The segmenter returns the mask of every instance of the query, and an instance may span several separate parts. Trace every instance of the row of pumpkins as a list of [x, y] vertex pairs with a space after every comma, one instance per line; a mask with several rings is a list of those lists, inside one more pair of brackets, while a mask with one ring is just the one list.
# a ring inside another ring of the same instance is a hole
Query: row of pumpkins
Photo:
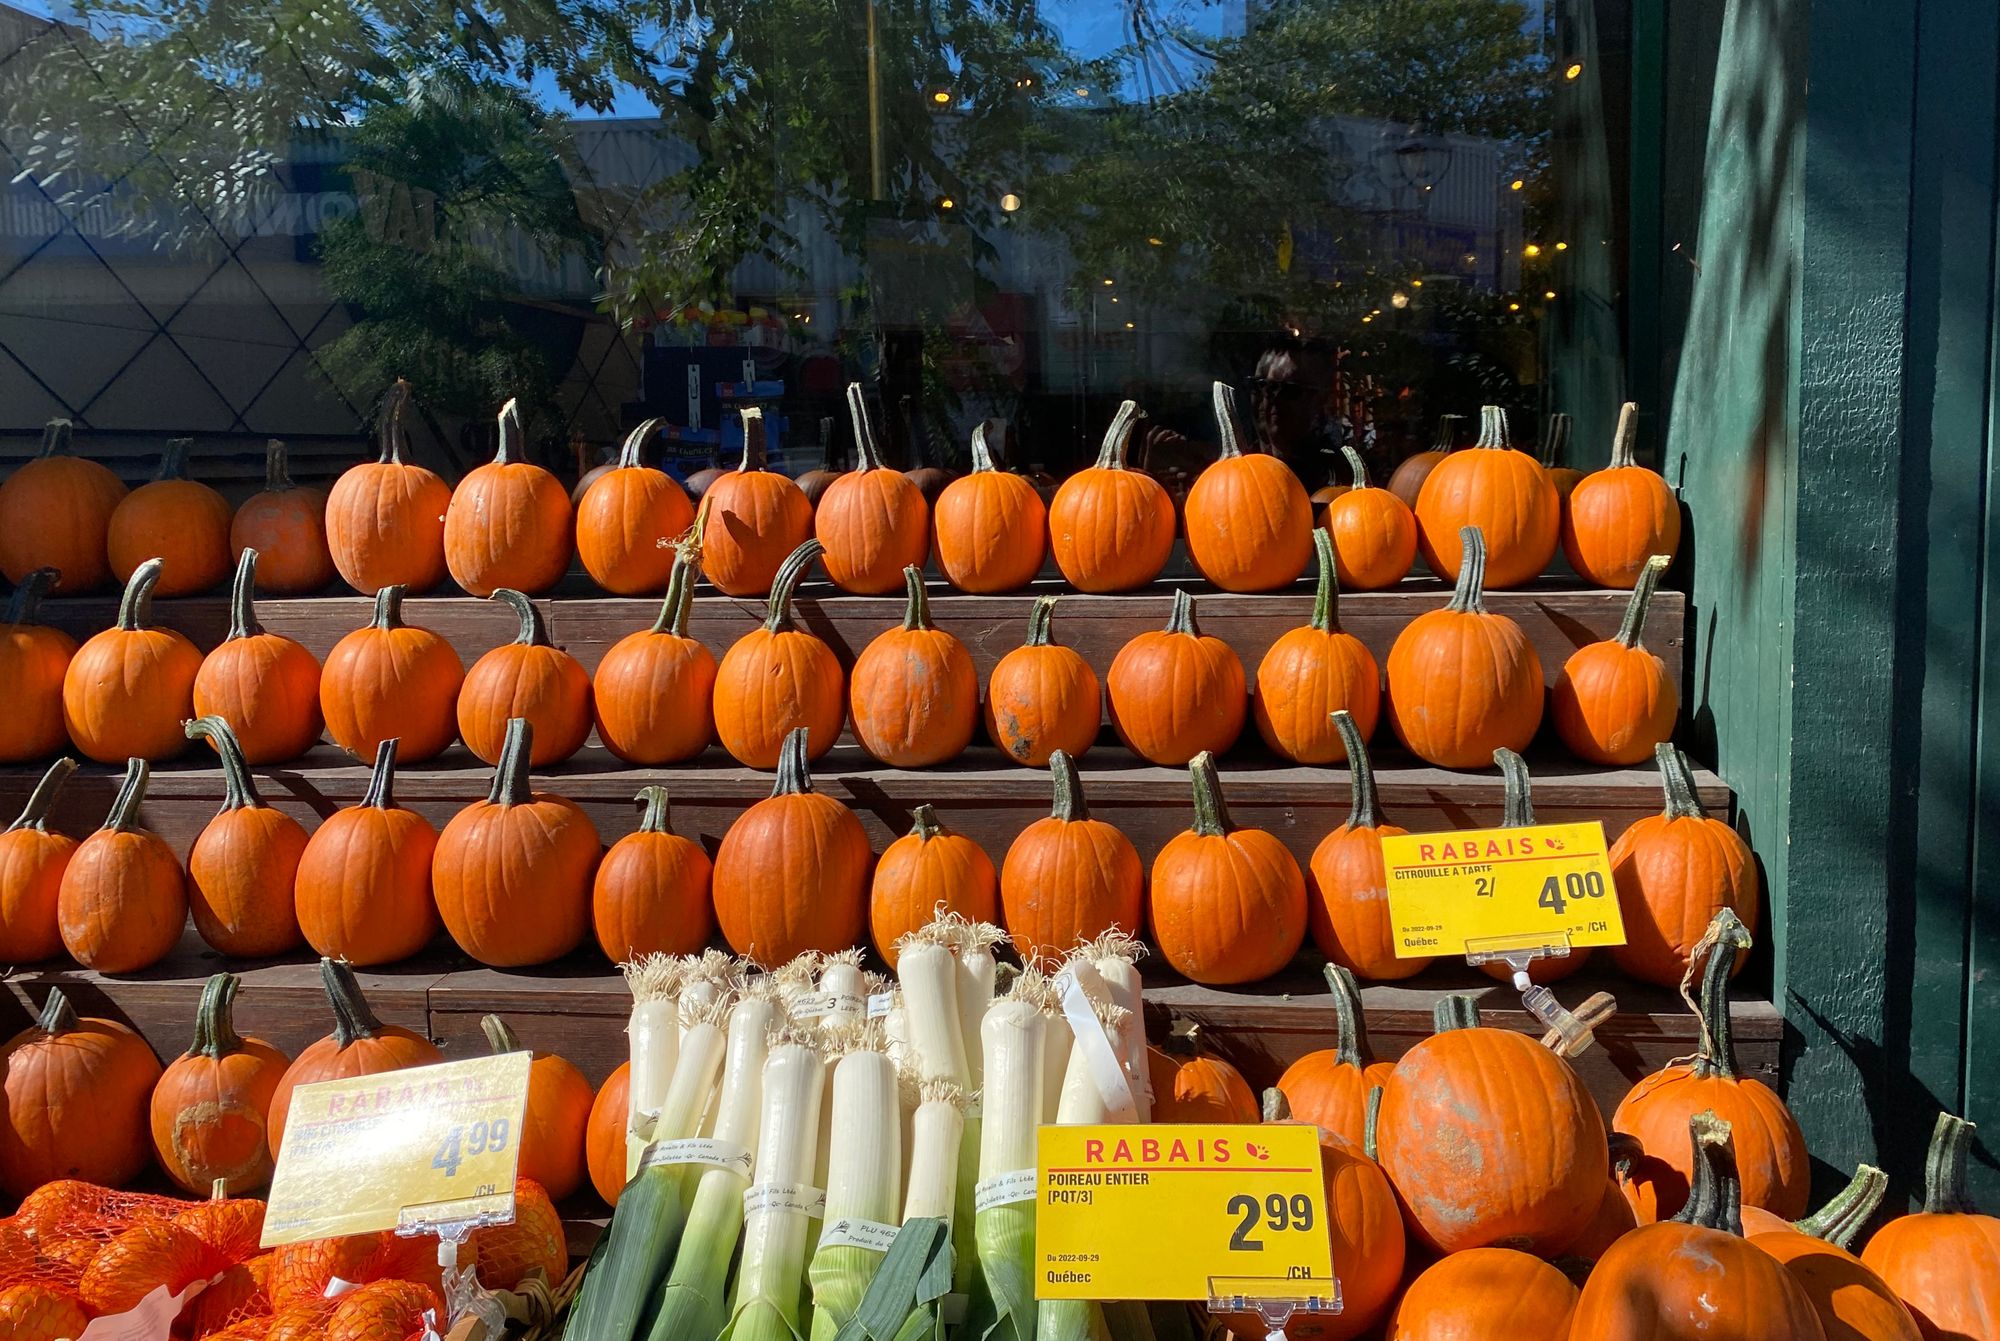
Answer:
[[[1095, 464], [1066, 480], [1046, 505], [1031, 481], [996, 466], [983, 423], [972, 436], [972, 470], [928, 500], [917, 482], [883, 463], [859, 385], [849, 387], [859, 468], [823, 478], [816, 500], [797, 481], [765, 468], [763, 411], [744, 409], [745, 452], [738, 469], [714, 474], [701, 495], [702, 574], [720, 591], [741, 598], [767, 595], [786, 557], [815, 535], [825, 547], [828, 576], [844, 590], [874, 595], [895, 590], [905, 568], [934, 557], [948, 582], [973, 594], [1015, 591], [1035, 578], [1050, 550], [1066, 579], [1086, 592], [1131, 591], [1159, 575], [1181, 528], [1197, 570], [1222, 590], [1259, 593], [1292, 584], [1309, 566], [1316, 523], [1333, 537], [1341, 582], [1361, 590], [1391, 586], [1408, 574], [1419, 551], [1435, 574], [1457, 578], [1462, 527], [1477, 526], [1488, 539], [1488, 581], [1502, 588], [1538, 577], [1560, 544], [1577, 574], [1600, 585], [1630, 589], [1652, 554], [1674, 554], [1681, 526], [1678, 501], [1660, 475], [1633, 462], [1636, 407], [1625, 406], [1608, 468], [1588, 475], [1547, 466], [1511, 447], [1504, 410], [1486, 406], [1479, 441], [1464, 451], [1435, 450], [1404, 463], [1394, 489], [1374, 488], [1352, 451], [1353, 488], [1324, 490], [1320, 507], [1278, 457], [1243, 450], [1232, 387], [1214, 384], [1221, 454], [1195, 479], [1180, 515], [1160, 482], [1125, 463], [1126, 445], [1142, 412], [1129, 400], [1118, 411]], [[164, 558], [159, 594], [185, 596], [217, 586], [245, 547], [273, 556], [264, 581], [278, 595], [311, 593], [339, 577], [365, 595], [393, 585], [421, 593], [446, 578], [478, 597], [506, 588], [540, 594], [562, 578], [575, 555], [598, 585], [617, 595], [659, 594], [668, 582], [672, 543], [697, 524], [696, 508], [679, 482], [643, 461], [644, 446], [665, 421], [649, 419], [627, 437], [616, 463], [573, 499], [553, 473], [524, 459], [523, 424], [513, 401], [500, 412], [497, 456], [453, 487], [406, 458], [409, 385], [399, 381], [384, 410], [380, 459], [351, 468], [326, 493], [290, 481], [281, 444], [271, 445], [266, 488], [235, 511], [213, 488], [185, 478], [187, 439], [170, 444], [157, 480], [130, 492], [105, 466], [70, 455], [68, 422], [51, 424], [40, 455], [0, 484], [0, 572], [17, 584], [38, 568], [55, 567], [61, 595], [127, 579], [149, 557]]]

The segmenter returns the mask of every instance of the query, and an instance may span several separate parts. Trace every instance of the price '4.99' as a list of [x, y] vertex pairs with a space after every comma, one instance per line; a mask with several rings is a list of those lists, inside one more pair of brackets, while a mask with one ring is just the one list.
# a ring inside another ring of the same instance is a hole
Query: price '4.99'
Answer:
[[462, 1125], [454, 1125], [445, 1136], [431, 1162], [431, 1167], [442, 1171], [446, 1177], [455, 1176], [464, 1158], [506, 1150], [511, 1125], [505, 1118], [473, 1122], [469, 1129]]

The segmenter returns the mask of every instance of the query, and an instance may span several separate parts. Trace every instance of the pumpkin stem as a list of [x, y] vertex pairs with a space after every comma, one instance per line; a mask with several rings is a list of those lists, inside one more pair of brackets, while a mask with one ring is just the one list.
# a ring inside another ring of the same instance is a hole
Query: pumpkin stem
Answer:
[[10, 597], [4, 619], [5, 624], [16, 626], [34, 623], [42, 600], [60, 577], [59, 569], [45, 566], [34, 570], [25, 576]]
[[380, 446], [378, 464], [405, 465], [405, 452], [408, 446], [408, 435], [404, 421], [412, 396], [411, 386], [407, 379], [399, 377], [385, 398], [378, 431]]
[[1644, 1155], [1643, 1145], [1636, 1138], [1622, 1132], [1609, 1132], [1606, 1137], [1611, 1170], [1621, 1181], [1629, 1177], [1632, 1169]]
[[211, 976], [205, 984], [196, 1016], [193, 1039], [185, 1055], [189, 1057], [204, 1056], [216, 1060], [241, 1052], [245, 1044], [233, 1025], [233, 1002], [241, 982], [235, 974], [220, 972]]
[[1194, 599], [1183, 589], [1177, 589], [1174, 594], [1169, 620], [1165, 627], [1165, 632], [1186, 635], [1197, 638], [1201, 636], [1196, 617]]
[[1217, 460], [1225, 460], [1244, 456], [1241, 432], [1238, 425], [1237, 394], [1233, 385], [1218, 380], [1212, 384], [1212, 406], [1217, 425], [1220, 444]]
[[1662, 742], [1655, 747], [1655, 759], [1661, 775], [1665, 797], [1664, 816], [1669, 819], [1705, 818], [1706, 812], [1699, 799], [1687, 759], [1669, 742]]
[[1369, 1044], [1363, 1007], [1357, 981], [1351, 971], [1339, 965], [1328, 963], [1323, 972], [1331, 993], [1335, 1017], [1336, 1034], [1334, 1051], [1337, 1063], [1362, 1069], [1372, 1062], [1372, 1052]]
[[1346, 752], [1351, 782], [1351, 805], [1346, 827], [1350, 829], [1382, 827], [1383, 819], [1379, 806], [1371, 759], [1366, 745], [1350, 712], [1345, 709], [1337, 709], [1331, 715]]
[[1508, 420], [1505, 409], [1496, 405], [1481, 406], [1481, 428], [1479, 437], [1473, 446], [1483, 449], [1511, 449]]
[[358, 804], [365, 807], [393, 809], [396, 805], [393, 793], [394, 775], [399, 738], [391, 737], [380, 742], [365, 793]]
[[1353, 489], [1360, 490], [1373, 487], [1369, 477], [1365, 461], [1351, 444], [1343, 443], [1340, 450], [1346, 460], [1353, 475]]
[[333, 1034], [338, 1049], [344, 1050], [358, 1040], [373, 1037], [383, 1029], [382, 1022], [373, 1012], [362, 993], [351, 966], [347, 961], [322, 957], [321, 970], [323, 984], [334, 1015], [335, 1023]]
[[1044, 647], [1054, 645], [1051, 634], [1052, 619], [1059, 597], [1054, 594], [1037, 597], [1031, 608], [1027, 638], [1024, 645], [1031, 647]]
[[1650, 604], [1664, 573], [1672, 561], [1669, 555], [1654, 555], [1648, 558], [1639, 575], [1614, 640], [1623, 647], [1635, 649], [1642, 645], [1642, 636]]
[[255, 574], [260, 552], [252, 547], [245, 547], [239, 559], [232, 583], [230, 602], [230, 623], [226, 636], [229, 641], [261, 635], [264, 631], [255, 614]]
[[687, 623], [691, 608], [695, 578], [694, 573], [695, 565], [688, 560], [686, 554], [677, 550], [671, 566], [667, 588], [660, 612], [650, 631], [656, 634], [668, 634], [681, 638], [687, 638]]
[[518, 630], [513, 646], [549, 647], [553, 646], [544, 614], [527, 595], [516, 589], [496, 588], [487, 599], [501, 602], [510, 607], [518, 617]]
[[644, 786], [634, 798], [644, 806], [638, 832], [656, 834], [669, 832], [670, 806], [668, 793], [665, 787], [658, 785]]
[[824, 416], [820, 420], [821, 469], [828, 473], [840, 473], [840, 455], [838, 451], [835, 430], [836, 420], [831, 416]]
[[813, 790], [809, 767], [808, 747], [809, 731], [806, 726], [792, 728], [782, 743], [771, 797], [810, 794]]
[[1709, 1109], [1690, 1118], [1690, 1131], [1694, 1154], [1694, 1168], [1690, 1198], [1681, 1211], [1672, 1218], [1676, 1222], [1742, 1236], [1741, 1211], [1741, 1182], [1730, 1124]]
[[1487, 554], [1482, 531], [1477, 526], [1460, 527], [1461, 552], [1460, 567], [1452, 598], [1446, 608], [1453, 613], [1487, 614], [1484, 602], [1484, 584]]
[[1615, 432], [1608, 469], [1632, 468], [1636, 463], [1635, 454], [1638, 408], [1635, 402], [1627, 402], [1622, 405]]
[[1864, 1233], [1882, 1206], [1888, 1189], [1888, 1176], [1882, 1169], [1861, 1163], [1847, 1187], [1826, 1203], [1818, 1212], [1795, 1223], [1800, 1232], [1827, 1242], [1857, 1256]]
[[1135, 400], [1125, 400], [1121, 404], [1105, 434], [1093, 467], [1100, 469], [1121, 470], [1128, 468], [1126, 458], [1131, 434], [1138, 420], [1145, 416]]
[[501, 754], [497, 763], [487, 799], [489, 804], [508, 806], [527, 804], [533, 796], [530, 774], [530, 759], [533, 735], [532, 725], [526, 717], [514, 717], [509, 720]]
[[1502, 827], [1527, 827], [1536, 824], [1532, 795], [1532, 780], [1525, 761], [1517, 752], [1502, 748], [1494, 751], [1494, 762], [1502, 772], [1504, 790]]
[[1446, 455], [1455, 450], [1460, 425], [1466, 421], [1466, 417], [1458, 414], [1444, 414], [1440, 416], [1432, 450]]
[[778, 633], [790, 623], [792, 602], [795, 590], [807, 570], [824, 552], [824, 546], [815, 538], [808, 538], [785, 558], [774, 577], [768, 601], [768, 614], [763, 626], [767, 632]]
[[38, 458], [46, 458], [70, 454], [72, 444], [73, 423], [70, 419], [58, 417], [45, 422]]
[[191, 437], [169, 439], [163, 452], [160, 464], [153, 478], [154, 482], [185, 479], [189, 454], [194, 441]]
[[1571, 416], [1566, 413], [1552, 413], [1546, 425], [1539, 458], [1544, 468], [1553, 468], [1559, 463], [1570, 439], [1573, 425]]
[[1202, 751], [1188, 764], [1192, 783], [1195, 819], [1191, 832], [1203, 837], [1225, 837], [1233, 828], [1225, 804], [1212, 752]]
[[503, 1055], [517, 1052], [526, 1051], [508, 1024], [497, 1014], [487, 1014], [480, 1020], [481, 1028], [494, 1055]]
[[1925, 1214], [1972, 1214], [1975, 1209], [1966, 1191], [1966, 1170], [1970, 1150], [1977, 1126], [1949, 1113], [1940, 1113], [1927, 1157], [1924, 1210]]
[[1752, 937], [1735, 910], [1725, 907], [1717, 911], [1692, 956], [1699, 958], [1705, 946], [1706, 956], [1696, 1013], [1702, 1029], [1702, 1045], [1692, 1065], [1697, 1077], [1737, 1080], [1739, 1073], [1733, 1046], [1733, 1024], [1730, 1011], [1729, 984], [1739, 953], [1752, 947]]
[[61, 756], [52, 762], [31, 793], [21, 813], [4, 832], [30, 829], [46, 832], [46, 820], [55, 800], [78, 766], [76, 760], [68, 756]]
[[265, 463], [265, 491], [281, 493], [298, 487], [289, 472], [287, 447], [283, 440], [271, 437], [267, 441]]
[[52, 988], [38, 1019], [38, 1026], [43, 1032], [52, 1037], [69, 1033], [78, 1027], [80, 1022], [73, 1006], [60, 988]]
[[[1001, 423], [996, 420], [983, 420], [974, 427], [971, 438], [971, 473], [996, 471], [1000, 469], [993, 456], [989, 436], [989, 426]], [[1004, 424], [999, 431], [1004, 435]]]
[[639, 468], [644, 466], [643, 449], [666, 421], [660, 418], [649, 418], [633, 429], [623, 440], [616, 462], [616, 468]]
[[1434, 1007], [1434, 1033], [1442, 1033], [1460, 1029], [1479, 1028], [1481, 1016], [1477, 998], [1466, 994], [1452, 994], [1441, 998]]
[[906, 593], [906, 608], [902, 627], [904, 631], [924, 631], [933, 629], [922, 571], [916, 565], [907, 565], [904, 570]]
[[392, 630], [402, 626], [402, 604], [406, 589], [402, 584], [396, 584], [381, 588], [377, 591], [370, 626], [379, 630]]
[[117, 619], [117, 629], [128, 632], [144, 629], [151, 624], [153, 593], [164, 567], [163, 559], [155, 557], [147, 560], [134, 570], [121, 596]]
[[498, 420], [498, 444], [492, 464], [503, 465], [518, 463], [525, 459], [524, 429], [517, 398], [509, 398], [499, 411]]
[[1292, 1111], [1288, 1100], [1279, 1088], [1273, 1086], [1264, 1090], [1261, 1097], [1261, 1115], [1264, 1123], [1278, 1123], [1292, 1121]]
[[925, 842], [931, 841], [944, 832], [943, 826], [939, 823], [933, 807], [929, 804], [920, 804], [912, 809], [912, 823], [910, 833]]
[[1312, 628], [1323, 633], [1336, 633], [1341, 632], [1338, 615], [1339, 592], [1332, 538], [1326, 528], [1315, 526], [1312, 531], [1313, 541], [1318, 563], [1317, 584], [1311, 622]]
[[858, 382], [852, 382], [847, 386], [846, 394], [855, 444], [856, 471], [860, 472], [884, 467], [880, 444], [873, 428], [862, 385]]
[[150, 778], [150, 766], [145, 759], [134, 757], [129, 759], [120, 788], [101, 827], [101, 831], [125, 832], [136, 828], [135, 815], [143, 800]]
[[1370, 1086], [1366, 1102], [1363, 1139], [1363, 1152], [1371, 1161], [1379, 1158], [1379, 1145], [1378, 1141], [1380, 1113], [1384, 1095], [1383, 1086]]
[[1065, 750], [1057, 749], [1051, 753], [1049, 764], [1053, 787], [1052, 817], [1065, 822], [1078, 822], [1090, 819], [1090, 813], [1075, 762]]
[[206, 739], [213, 745], [220, 758], [225, 784], [225, 794], [221, 809], [225, 812], [248, 808], [260, 808], [264, 806], [236, 736], [225, 717], [212, 714], [183, 723], [184, 733], [190, 739]]

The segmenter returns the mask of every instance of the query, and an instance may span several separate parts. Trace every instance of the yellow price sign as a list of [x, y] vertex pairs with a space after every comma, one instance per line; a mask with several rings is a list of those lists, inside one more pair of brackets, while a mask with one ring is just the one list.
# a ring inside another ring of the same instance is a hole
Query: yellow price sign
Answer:
[[1490, 953], [1510, 948], [1570, 948], [1624, 944], [1626, 939], [1600, 821], [1383, 837], [1381, 841], [1397, 957]]
[[1298, 1285], [1333, 1280], [1318, 1129], [1308, 1125], [1160, 1125], [1040, 1127], [1036, 1194], [1036, 1298], [1092, 1300], [1207, 1300], [1216, 1278], [1249, 1278]]
[[314, 1239], [393, 1229], [413, 1231], [454, 1223], [511, 1220], [531, 1057], [525, 1051], [302, 1086], [293, 1092], [268, 1200], [262, 1243], [265, 1248]]

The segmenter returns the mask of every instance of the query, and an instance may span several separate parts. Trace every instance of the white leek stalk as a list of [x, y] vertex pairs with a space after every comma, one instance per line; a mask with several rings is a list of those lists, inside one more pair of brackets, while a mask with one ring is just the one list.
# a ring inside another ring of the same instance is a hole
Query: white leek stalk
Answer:
[[1123, 1065], [1133, 1098], [1137, 1123], [1151, 1122], [1151, 1088], [1146, 1033], [1143, 1023], [1143, 999], [1142, 980], [1135, 962], [1146, 953], [1144, 946], [1134, 938], [1113, 930], [1101, 937], [1089, 947], [1096, 969], [1109, 990], [1111, 1003], [1128, 1012], [1129, 1020], [1124, 1032]]
[[1043, 1014], [1045, 1025], [1044, 1045], [1041, 1054], [1043, 1108], [1039, 1120], [1043, 1124], [1054, 1124], [1073, 1037], [1067, 1018], [1061, 1011], [1061, 999], [1053, 981], [1031, 968], [1024, 971], [1014, 985], [1012, 996], [1034, 1006]]
[[[1081, 1041], [1072, 1044], [1056, 1118], [1060, 1125], [1093, 1125], [1119, 1121], [1105, 1102], [1103, 1092]], [[1107, 1341], [1110, 1337], [1103, 1308], [1095, 1301], [1053, 1300], [1042, 1303], [1037, 1320], [1036, 1341]], [[1123, 1058], [1123, 1034], [1131, 1017], [1123, 1008], [1093, 1001], [1094, 1011], [1112, 1045], [1113, 1054]]]
[[[867, 976], [860, 967], [861, 953], [857, 949], [824, 956], [819, 963], [817, 1008], [825, 1009], [815, 1022], [832, 1050], [844, 1047], [854, 1029], [866, 1023]], [[830, 1189], [829, 1161], [834, 1144], [832, 1132], [835, 1119], [833, 1091], [837, 1066], [826, 1067], [825, 1092], [822, 1097], [815, 1186]], [[820, 1226], [814, 1224], [812, 1241], [816, 1243]]]
[[909, 1027], [907, 1006], [900, 985], [893, 990], [891, 1006], [882, 1021], [889, 1054], [902, 1070], [916, 1074], [918, 1066]]
[[985, 1013], [992, 1003], [997, 973], [996, 947], [1007, 940], [1005, 933], [992, 924], [964, 921], [957, 929], [955, 946], [958, 970], [959, 1019], [968, 1074], [968, 1093], [977, 1093], [983, 1086], [983, 1053], [981, 1030]]
[[622, 967], [634, 1004], [628, 1024], [629, 1074], [626, 1179], [637, 1172], [639, 1160], [652, 1137], [653, 1128], [675, 1070], [679, 1037], [679, 990], [688, 970], [685, 960], [654, 953]]
[[908, 934], [898, 942], [897, 970], [904, 997], [908, 1029], [919, 1079], [944, 1079], [966, 1090], [969, 1078], [966, 1053], [958, 1018], [957, 961], [947, 942], [949, 931], [935, 925]]
[[[697, 958], [687, 961], [680, 990], [682, 1000], [698, 1009], [718, 1001], [732, 985], [737, 971], [737, 963], [721, 951], [709, 950]], [[684, 1012], [681, 1018], [681, 1036], [685, 1038], [691, 1017]]]
[[921, 1100], [913, 1118], [906, 1194], [903, 1206], [903, 1222], [921, 1218], [953, 1219], [956, 1207], [957, 1168], [965, 1130], [965, 1095], [947, 1080], [922, 1081], [919, 1090]]
[[813, 1305], [811, 1341], [830, 1341], [851, 1318], [881, 1262], [893, 1235], [882, 1236], [885, 1229], [899, 1224], [901, 1161], [899, 1080], [894, 1065], [862, 1024], [849, 1024], [843, 1044], [849, 1049], [832, 1068], [832, 1152], [828, 1164], [824, 1225], [808, 1271]]
[[979, 1177], [982, 1187], [998, 1177], [1030, 1171], [1026, 1199], [977, 1210], [975, 1228], [976, 1253], [995, 1316], [987, 1341], [1033, 1341], [1037, 1331], [1033, 1172], [1037, 1165], [1036, 1133], [1043, 1112], [1043, 1048], [1047, 1022], [1039, 1004], [1016, 995], [993, 1003], [985, 1014], [981, 1029], [986, 1076], [979, 1144]]
[[809, 1186], [815, 1165], [824, 1067], [815, 1032], [780, 1025], [782, 1040], [772, 1047], [763, 1071], [763, 1110], [751, 1196], [767, 1199], [745, 1215], [742, 1252], [731, 1318], [722, 1335], [732, 1341], [794, 1341], [804, 1333], [800, 1317], [807, 1249], [808, 1211], [768, 1204], [769, 1200]]

